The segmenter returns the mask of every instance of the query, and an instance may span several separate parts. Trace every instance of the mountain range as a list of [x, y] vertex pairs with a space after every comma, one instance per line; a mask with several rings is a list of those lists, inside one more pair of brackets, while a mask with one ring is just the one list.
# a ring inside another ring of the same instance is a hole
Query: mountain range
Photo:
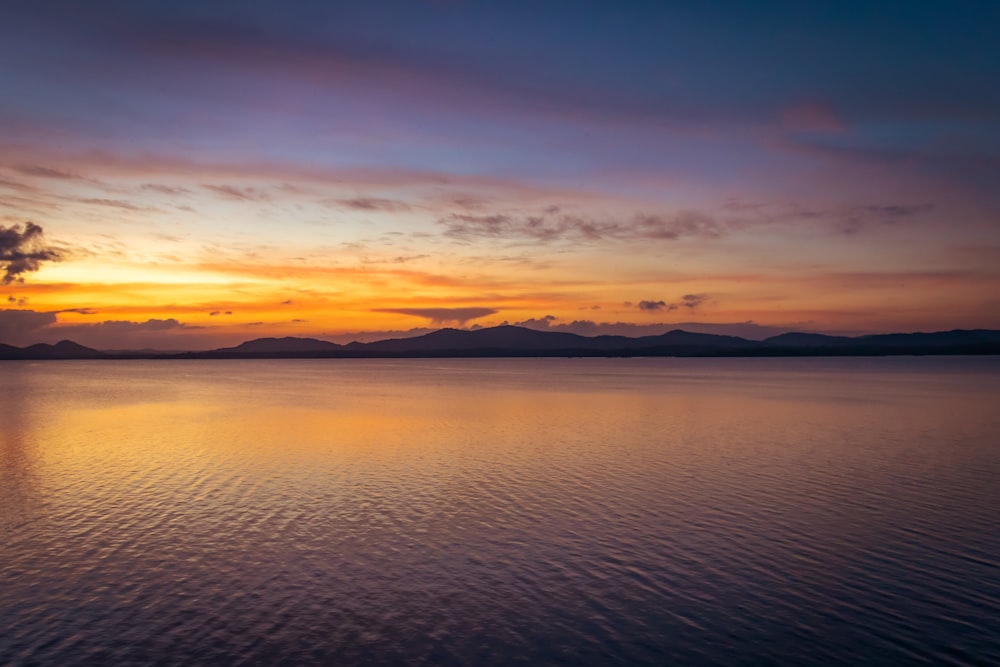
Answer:
[[1000, 354], [1000, 330], [957, 330], [928, 333], [896, 333], [853, 337], [806, 333], [786, 333], [760, 341], [728, 336], [673, 330], [660, 335], [636, 337], [603, 335], [591, 337], [562, 332], [543, 331], [505, 325], [473, 330], [443, 329], [420, 336], [342, 345], [313, 338], [257, 338], [236, 346], [206, 351], [161, 353], [148, 351], [102, 352], [65, 340], [54, 345], [37, 344], [22, 348], [0, 344], [0, 360], [159, 358], [331, 358], [429, 357], [662, 356], [835, 356], [957, 354]]

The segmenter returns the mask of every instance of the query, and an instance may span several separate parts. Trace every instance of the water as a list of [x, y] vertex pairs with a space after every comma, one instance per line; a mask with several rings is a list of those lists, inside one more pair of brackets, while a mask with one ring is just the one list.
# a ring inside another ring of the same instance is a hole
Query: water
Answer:
[[4, 362], [0, 368], [0, 665], [145, 664], [1000, 664], [1000, 358], [887, 358], [883, 359], [638, 359]]

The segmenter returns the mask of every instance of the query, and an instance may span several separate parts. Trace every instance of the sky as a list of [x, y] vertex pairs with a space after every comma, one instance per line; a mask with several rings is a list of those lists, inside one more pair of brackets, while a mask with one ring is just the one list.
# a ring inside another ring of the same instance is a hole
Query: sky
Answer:
[[679, 328], [760, 338], [790, 330], [853, 334], [1000, 327], [1000, 41], [1000, 2], [767, 2], [376, 0], [362, 2], [217, 0], [13, 0], [0, 6], [0, 342], [18, 345], [69, 339], [101, 349], [207, 349], [265, 336], [310, 336], [341, 342], [411, 335], [438, 328], [511, 324], [581, 333], [649, 334]]

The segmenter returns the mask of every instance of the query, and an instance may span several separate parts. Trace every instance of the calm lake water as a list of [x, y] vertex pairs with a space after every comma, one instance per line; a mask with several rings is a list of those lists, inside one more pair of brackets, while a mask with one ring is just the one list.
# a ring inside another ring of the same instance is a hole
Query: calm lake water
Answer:
[[757, 359], [640, 359], [0, 362], [0, 664], [723, 664], [1000, 664], [1000, 358]]

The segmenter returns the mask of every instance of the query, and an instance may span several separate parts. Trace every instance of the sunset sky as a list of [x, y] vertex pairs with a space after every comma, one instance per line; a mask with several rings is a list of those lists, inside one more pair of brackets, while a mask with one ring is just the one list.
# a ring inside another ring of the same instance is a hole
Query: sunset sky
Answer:
[[413, 0], [349, 2], [319, 1], [35, 0], [3, 3], [0, 22], [0, 342], [20, 345], [68, 338], [98, 348], [204, 349], [264, 336], [302, 335], [344, 342], [416, 333], [443, 326], [492, 326], [503, 322], [582, 333], [658, 333], [677, 327], [759, 338], [791, 329], [849, 334], [1000, 326], [1000, 2], [658, 2]]

